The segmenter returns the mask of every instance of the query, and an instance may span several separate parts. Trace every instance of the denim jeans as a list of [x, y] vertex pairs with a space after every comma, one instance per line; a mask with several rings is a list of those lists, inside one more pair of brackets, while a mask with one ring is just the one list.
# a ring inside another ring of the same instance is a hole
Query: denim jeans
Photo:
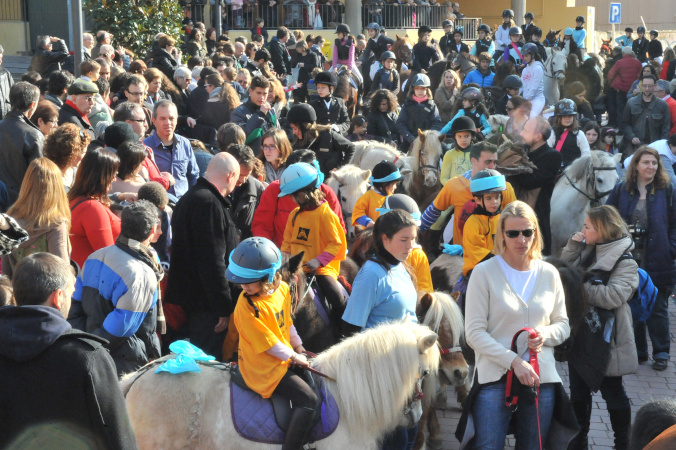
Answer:
[[413, 428], [398, 427], [392, 432], [386, 435], [382, 446], [382, 450], [412, 450], [416, 437], [418, 429], [417, 424]]
[[[516, 414], [516, 449], [532, 450], [540, 447], [535, 403], [531, 404], [521, 401], [515, 411], [505, 405], [505, 393], [506, 383], [496, 383], [482, 387], [476, 398], [472, 411], [475, 428], [475, 436], [472, 443], [472, 448], [486, 450], [499, 450], [504, 448], [507, 433], [512, 414]], [[546, 441], [553, 413], [555, 400], [555, 385], [551, 383], [540, 385], [539, 396], [539, 407], [540, 427], [542, 442]]]
[[[622, 376], [607, 377], [603, 378], [600, 388], [601, 395], [606, 402], [608, 410], [615, 410], [630, 407], [630, 402], [623, 387]], [[592, 403], [592, 395], [591, 390], [573, 366], [569, 363], [569, 372], [571, 399], [572, 402]]]
[[664, 359], [669, 361], [670, 343], [669, 318], [668, 309], [668, 300], [674, 286], [657, 286], [658, 292], [654, 307], [650, 317], [644, 322], [638, 322], [634, 324], [634, 328], [635, 340], [639, 357], [648, 355], [648, 349], [646, 335], [646, 326], [652, 343], [653, 351], [653, 360]]

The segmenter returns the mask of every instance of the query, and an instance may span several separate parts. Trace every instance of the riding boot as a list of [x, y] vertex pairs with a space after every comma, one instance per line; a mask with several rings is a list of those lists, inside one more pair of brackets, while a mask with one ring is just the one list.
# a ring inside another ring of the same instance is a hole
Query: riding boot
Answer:
[[615, 450], [626, 450], [628, 446], [628, 440], [631, 423], [631, 407], [626, 407], [624, 408], [608, 410], [614, 435]]
[[427, 238], [427, 243], [428, 249], [427, 251], [429, 260], [433, 260], [441, 254], [440, 245], [441, 240], [443, 235], [443, 230], [429, 230]]
[[588, 434], [590, 426], [590, 419], [592, 406], [591, 402], [584, 402], [572, 401], [572, 406], [578, 423], [580, 427], [580, 431], [569, 447], [570, 450], [588, 450]]
[[287, 429], [282, 447], [282, 450], [302, 450], [308, 435], [314, 423], [316, 412], [314, 409], [303, 407], [301, 407], [294, 410]]

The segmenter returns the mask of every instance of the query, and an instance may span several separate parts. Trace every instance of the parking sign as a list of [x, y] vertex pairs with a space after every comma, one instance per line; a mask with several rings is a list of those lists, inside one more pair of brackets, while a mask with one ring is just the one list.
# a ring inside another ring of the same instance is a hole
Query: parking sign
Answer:
[[610, 3], [610, 12], [609, 23], [612, 24], [620, 24], [621, 22], [621, 3]]

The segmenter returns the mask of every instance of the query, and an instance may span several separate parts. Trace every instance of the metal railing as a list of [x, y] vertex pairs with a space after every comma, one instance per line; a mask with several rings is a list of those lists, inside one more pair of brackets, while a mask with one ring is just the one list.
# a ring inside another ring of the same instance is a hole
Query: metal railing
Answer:
[[24, 0], [0, 0], [0, 21], [25, 21], [26, 19]]
[[[245, 5], [236, 8], [229, 4], [224, 7], [225, 16], [223, 20], [223, 30], [249, 29], [255, 26], [255, 18], [263, 18], [266, 29], [274, 29], [280, 26], [296, 29], [333, 29], [344, 21], [345, 11], [344, 5], [338, 1], [332, 4], [315, 4], [311, 5], [302, 0], [288, 0], [274, 6], [258, 4]], [[364, 28], [369, 23], [375, 22], [386, 28], [417, 28], [423, 25], [427, 25], [434, 29], [440, 28], [447, 15], [446, 7], [437, 5], [368, 5], [362, 7], [362, 19]], [[463, 27], [465, 40], [477, 40], [476, 28], [481, 24], [481, 18], [464, 18], [455, 20], [456, 27]], [[355, 35], [362, 31], [352, 30]]]

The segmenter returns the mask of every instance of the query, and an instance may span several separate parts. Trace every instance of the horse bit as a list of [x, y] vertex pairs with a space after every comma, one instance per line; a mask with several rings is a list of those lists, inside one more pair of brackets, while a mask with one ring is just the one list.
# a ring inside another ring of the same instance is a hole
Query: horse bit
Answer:
[[436, 173], [440, 173], [440, 169], [436, 166], [427, 164], [423, 164], [423, 162], [422, 147], [419, 151], [418, 166], [419, 166], [418, 171], [423, 175], [425, 175], [425, 170], [430, 170]]
[[[594, 197], [592, 197], [588, 194], [577, 187], [573, 181], [565, 171], [564, 175], [572, 187], [577, 191], [587, 198], [590, 202], [592, 207], [598, 206], [602, 198], [606, 196], [612, 191], [612, 187], [610, 190], [599, 193], [597, 190], [595, 176], [594, 179]], [[596, 171], [613, 170], [617, 169], [614, 167], [592, 167], [592, 174]]]

